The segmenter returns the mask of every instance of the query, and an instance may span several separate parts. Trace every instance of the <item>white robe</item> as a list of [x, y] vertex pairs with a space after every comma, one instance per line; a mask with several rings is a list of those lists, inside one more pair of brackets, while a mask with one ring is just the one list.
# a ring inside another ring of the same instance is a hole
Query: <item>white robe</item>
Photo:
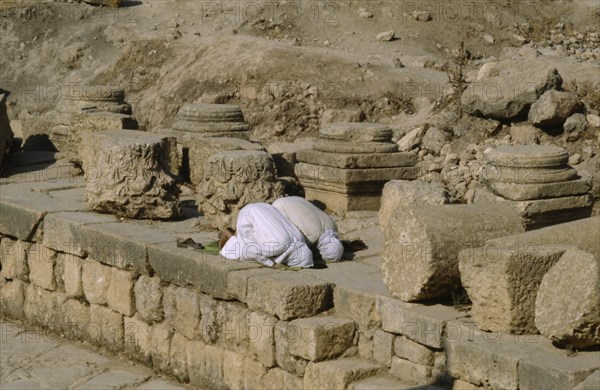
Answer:
[[340, 260], [343, 254], [343, 247], [337, 234], [337, 226], [335, 222], [331, 217], [308, 201], [304, 198], [292, 196], [293, 197], [280, 198], [273, 203], [273, 207], [280, 211], [288, 220], [302, 232], [308, 244], [312, 246], [316, 246], [323, 258], [327, 260], [334, 261]]
[[314, 266], [312, 253], [306, 244], [301, 232], [291, 223], [273, 206], [263, 203], [246, 205], [239, 213], [237, 221], [237, 230], [235, 235], [229, 239], [221, 251], [221, 255], [230, 260], [249, 261], [256, 261], [268, 266], [276, 264], [307, 268]]

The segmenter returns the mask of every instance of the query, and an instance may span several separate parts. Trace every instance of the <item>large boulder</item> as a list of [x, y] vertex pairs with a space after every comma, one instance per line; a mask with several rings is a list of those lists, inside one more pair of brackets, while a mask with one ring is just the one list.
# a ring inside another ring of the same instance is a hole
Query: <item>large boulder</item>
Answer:
[[600, 258], [590, 253], [574, 249], [566, 252], [544, 277], [540, 285], [536, 300], [535, 313], [535, 323], [541, 334], [555, 342], [566, 346], [570, 346], [580, 349], [600, 346]]
[[511, 119], [522, 114], [546, 91], [560, 88], [562, 84], [562, 79], [557, 70], [552, 66], [535, 61], [527, 60], [520, 61], [506, 61], [496, 64], [494, 75], [485, 77], [471, 84], [462, 94], [461, 103], [465, 111], [470, 114], [499, 119]]
[[10, 126], [9, 119], [7, 113], [6, 99], [8, 95], [5, 91], [0, 89], [0, 170], [2, 167], [2, 163], [6, 154], [12, 143], [13, 139], [13, 134], [12, 130]]
[[550, 126], [562, 126], [571, 115], [581, 110], [581, 106], [579, 101], [579, 97], [575, 94], [570, 92], [564, 92], [553, 90], [549, 90], [542, 95], [536, 102], [531, 105], [528, 118], [535, 125], [543, 127]]

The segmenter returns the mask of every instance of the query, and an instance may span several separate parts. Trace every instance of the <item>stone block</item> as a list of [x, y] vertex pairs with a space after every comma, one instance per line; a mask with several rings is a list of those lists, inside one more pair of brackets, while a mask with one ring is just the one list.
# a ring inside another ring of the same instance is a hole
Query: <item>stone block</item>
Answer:
[[173, 335], [173, 330], [170, 324], [163, 322], [163, 323], [152, 326], [150, 333], [150, 353], [154, 369], [165, 373], [170, 371], [170, 349], [171, 339]]
[[55, 292], [53, 293], [47, 290], [38, 287], [32, 284], [27, 284], [25, 291], [25, 296], [24, 315], [26, 320], [31, 324], [48, 328], [55, 331], [61, 331], [63, 320], [63, 305], [66, 298], [63, 294]]
[[[486, 243], [487, 246], [502, 248], [505, 247], [523, 248], [529, 246], [562, 245], [573, 246], [581, 250], [595, 255], [600, 257], [600, 247], [597, 245], [600, 240], [600, 216], [597, 216], [530, 231], [525, 233], [512, 235], [491, 240]], [[587, 234], [581, 234], [581, 232], [587, 232]]]
[[203, 134], [207, 137], [214, 136], [223, 136], [225, 133], [235, 137], [237, 133], [243, 133], [237, 136], [247, 136], [247, 132], [250, 128], [245, 122], [244, 116], [239, 106], [224, 104], [185, 104], [179, 111], [177, 116], [179, 120], [172, 126], [178, 130], [199, 134]]
[[123, 349], [124, 339], [123, 316], [119, 313], [113, 311], [105, 307], [93, 303], [90, 307], [90, 327], [88, 327], [89, 337], [93, 343], [103, 346], [112, 351], [119, 351]]
[[598, 362], [600, 358], [600, 352], [594, 352], [582, 353], [570, 356], [563, 352], [558, 352], [554, 346], [540, 342], [536, 344], [536, 348], [532, 351], [525, 351], [527, 357], [521, 360], [518, 367], [519, 389], [527, 390], [548, 389], [569, 389], [574, 388], [598, 369]]
[[72, 254], [83, 258], [89, 254], [82, 246], [81, 232], [82, 226], [92, 224], [116, 222], [116, 218], [109, 215], [104, 215], [82, 212], [62, 212], [60, 213], [54, 213], [47, 215], [44, 219], [44, 231], [43, 242], [45, 246], [61, 252]]
[[250, 312], [249, 317], [248, 331], [249, 351], [254, 359], [258, 361], [267, 367], [273, 367], [276, 365], [275, 346], [275, 327], [278, 321], [276, 318], [266, 314], [258, 312]]
[[322, 361], [336, 358], [343, 354], [347, 349], [353, 345], [355, 328], [354, 322], [348, 319], [324, 316], [326, 317], [320, 317], [304, 318], [291, 321], [287, 326], [287, 335], [293, 337], [288, 339], [289, 344], [289, 353], [310, 361]]
[[166, 131], [166, 134], [176, 137], [183, 149], [183, 162], [182, 166], [184, 171], [189, 170], [190, 181], [194, 186], [199, 185], [204, 177], [206, 163], [211, 156], [220, 152], [236, 150], [250, 150], [263, 151], [264, 149], [261, 144], [248, 141], [244, 139], [234, 138], [225, 136], [219, 137], [207, 137], [192, 133], [174, 130], [172, 131]]
[[264, 388], [266, 390], [297, 390], [303, 388], [303, 382], [302, 378], [296, 376], [280, 368], [276, 367], [268, 371], [263, 380]]
[[220, 299], [232, 299], [228, 290], [229, 274], [235, 271], [249, 269], [256, 269], [262, 266], [251, 262], [236, 262], [227, 260], [219, 255], [211, 255], [177, 247], [175, 242], [165, 244], [148, 246], [148, 252], [149, 262], [158, 277], [163, 281], [182, 286], [190, 285], [195, 287], [202, 292]]
[[18, 279], [14, 279], [16, 280], [8, 281], [0, 286], [0, 315], [15, 319], [21, 319], [24, 317], [25, 295], [26, 284]]
[[187, 361], [190, 384], [199, 388], [224, 389], [224, 350], [220, 348], [208, 345], [201, 341], [189, 341], [187, 348]]
[[439, 205], [449, 203], [449, 196], [443, 184], [439, 183], [429, 183], [418, 181], [411, 181], [393, 180], [386, 183], [383, 189], [381, 201], [381, 207], [379, 211], [379, 221], [383, 232], [391, 220], [395, 222], [394, 215], [394, 211], [402, 207], [407, 207], [419, 205]]
[[358, 143], [333, 140], [320, 138], [313, 146], [314, 150], [321, 152], [330, 153], [355, 154], [376, 154], [383, 153], [385, 154], [398, 152], [398, 145], [387, 142], [364, 142]]
[[68, 255], [61, 253], [56, 253], [55, 261], [53, 269], [53, 277], [56, 286], [55, 290], [61, 292], [65, 292], [64, 278], [64, 267], [65, 259]]
[[366, 378], [380, 374], [383, 370], [377, 365], [360, 359], [352, 358], [341, 359], [317, 363], [312, 362], [307, 366], [304, 378], [304, 389], [313, 389], [332, 390], [345, 389], [350, 383], [359, 381]]
[[101, 224], [84, 225], [81, 229], [81, 245], [91, 258], [106, 264], [123, 269], [133, 270], [137, 273], [148, 274], [148, 245], [171, 242], [175, 243], [176, 238], [160, 230], [140, 225], [128, 223], [108, 223]]
[[404, 223], [389, 225], [385, 233], [385, 242], [383, 260], [381, 267], [383, 280], [394, 296], [405, 301], [413, 301], [449, 295], [452, 291], [460, 286], [458, 259], [460, 250], [483, 245], [487, 239], [523, 232], [524, 228], [520, 216], [510, 206], [496, 205], [492, 207], [486, 204], [472, 204], [470, 205], [443, 205], [415, 206], [398, 209], [393, 216]]
[[260, 389], [264, 388], [263, 381], [264, 378], [267, 373], [268, 369], [259, 362], [254, 360], [247, 356], [244, 360], [244, 388], [253, 389]]
[[575, 386], [574, 390], [595, 390], [599, 388], [600, 388], [600, 370], [596, 370], [593, 374], [590, 375], [583, 381], [576, 386]]
[[134, 284], [133, 273], [129, 271], [120, 270], [116, 268], [111, 268], [110, 287], [107, 292], [107, 303], [110, 308], [127, 316], [131, 316], [135, 313]]
[[278, 366], [287, 371], [297, 376], [304, 376], [306, 367], [308, 363], [308, 361], [290, 354], [289, 349], [290, 343], [294, 342], [297, 335], [290, 333], [288, 334], [288, 323], [284, 321], [280, 321], [275, 328], [276, 359], [276, 361]]
[[463, 250], [460, 255], [459, 265], [463, 287], [467, 290], [472, 303], [472, 314], [479, 327], [484, 330], [511, 333], [537, 333], [535, 323], [535, 301], [542, 278], [554, 264], [558, 261], [568, 248], [564, 246], [538, 246], [531, 242], [528, 246], [503, 248], [492, 246], [487, 246]]
[[353, 390], [375, 390], [408, 389], [414, 387], [403, 382], [401, 382], [386, 376], [376, 376], [351, 384], [348, 389]]
[[495, 148], [486, 150], [484, 153], [485, 158], [488, 163], [496, 167], [506, 167], [530, 169], [547, 169], [562, 168], [566, 167], [569, 156], [566, 150], [560, 147], [549, 145], [540, 146], [538, 145], [518, 145], [516, 146], [502, 146]]
[[600, 346], [600, 310], [600, 257], [575, 249], [569, 249], [549, 270], [543, 277], [536, 297], [531, 297], [532, 302], [535, 298], [535, 323], [541, 334], [559, 344], [566, 346], [572, 346], [578, 349], [590, 348]]
[[144, 132], [131, 130], [123, 131], [113, 130], [91, 133], [82, 146], [83, 167], [86, 181], [86, 201], [91, 210], [103, 213], [114, 214], [121, 217], [147, 219], [166, 219], [180, 216], [182, 211], [176, 179], [173, 175], [177, 173], [170, 171], [170, 160], [176, 152], [175, 139]]
[[[81, 211], [86, 207], [80, 198], [83, 194], [81, 189], [58, 191], [51, 196], [47, 193], [31, 191], [34, 184], [23, 182], [19, 177], [19, 184], [8, 184], [2, 186], [2, 196], [0, 200], [0, 213], [3, 217], [0, 221], [0, 233], [26, 241], [33, 242], [41, 242], [43, 235], [43, 219], [49, 213], [65, 211]], [[48, 177], [40, 173], [41, 177], [37, 177], [37, 181], [57, 180], [57, 177]], [[73, 195], [73, 199], [68, 199], [65, 195]], [[22, 195], [27, 192], [27, 197]]]
[[413, 341], [404, 336], [398, 336], [394, 343], [394, 354], [399, 357], [420, 365], [432, 366], [434, 362], [434, 351], [428, 347]]
[[345, 123], [333, 123], [322, 126], [319, 132], [320, 139], [324, 139], [358, 143], [365, 143], [378, 142], [382, 143], [391, 142], [392, 136], [392, 131], [390, 127], [384, 124], [368, 123], [347, 122]]
[[313, 316], [332, 307], [332, 285], [307, 275], [300, 274], [296, 272], [279, 272], [268, 276], [254, 276], [249, 278], [248, 282], [247, 305], [252, 310], [265, 312], [284, 320]]
[[327, 153], [308, 149], [298, 151], [296, 157], [299, 162], [316, 164], [329, 167], [347, 169], [383, 168], [396, 167], [411, 167], [415, 165], [417, 161], [417, 156], [413, 153], [390, 153], [368, 154], [355, 154]]
[[187, 347], [189, 340], [177, 332], [174, 332], [171, 342], [169, 353], [171, 373], [182, 382], [186, 382], [189, 380], [187, 364]]
[[223, 381], [225, 386], [230, 389], [244, 389], [244, 364], [245, 356], [242, 354], [227, 350], [225, 350], [224, 352]]
[[393, 357], [392, 359], [390, 373], [394, 376], [409, 384], [418, 385], [423, 385], [429, 383], [434, 382], [434, 378], [432, 378], [432, 366], [417, 364], [398, 357]]
[[191, 289], [183, 288], [173, 286], [169, 286], [164, 289], [163, 302], [166, 320], [179, 333], [191, 340], [200, 338], [200, 321], [201, 317], [200, 304], [200, 294]]
[[391, 180], [415, 180], [417, 171], [415, 167], [411, 166], [399, 166], [383, 168], [365, 168], [349, 169], [332, 167], [320, 165], [313, 163], [298, 163], [295, 167], [295, 173], [301, 179], [310, 179], [322, 181], [329, 183], [348, 184], [357, 184], [367, 182], [387, 182]]
[[425, 305], [406, 303], [390, 297], [377, 296], [377, 309], [382, 319], [382, 328], [384, 331], [403, 335], [412, 340], [424, 345], [434, 348], [443, 348], [443, 339], [448, 322], [464, 317], [467, 315], [452, 308], [440, 305]]
[[374, 360], [373, 353], [374, 347], [374, 343], [373, 339], [375, 330], [373, 329], [367, 329], [365, 330], [360, 330], [358, 334], [358, 341], [357, 345], [358, 349], [358, 356], [364, 359]]
[[56, 288], [56, 281], [54, 277], [54, 266], [56, 261], [57, 253], [53, 250], [45, 247], [41, 244], [33, 243], [27, 251], [27, 262], [29, 270], [29, 278], [32, 283], [40, 287], [51, 291]]
[[160, 285], [160, 279], [156, 277], [150, 277], [146, 275], [141, 275], [135, 283], [134, 292], [136, 310], [139, 316], [145, 321], [150, 324], [162, 321], [164, 319], [163, 300], [163, 294]]
[[491, 182], [487, 183], [489, 189], [494, 193], [506, 199], [517, 201], [521, 201], [538, 199], [555, 198], [585, 194], [589, 192], [591, 188], [591, 182], [586, 177], [574, 180], [560, 182], [533, 184], [525, 184], [501, 182]]
[[245, 306], [235, 302], [224, 302], [215, 300], [208, 296], [202, 296], [200, 300], [201, 314], [202, 319], [201, 326], [202, 339], [208, 344], [214, 344], [218, 342], [228, 348], [239, 352], [246, 353], [248, 348], [249, 334], [249, 316], [250, 312]]
[[376, 302], [375, 295], [368, 292], [353, 289], [349, 287], [336, 285], [334, 292], [334, 305], [336, 310], [336, 314], [348, 318], [352, 318], [358, 325], [362, 329], [380, 325], [381, 321], [378, 311], [376, 309]]
[[132, 116], [119, 113], [103, 111], [95, 111], [93, 112], [74, 112], [69, 115], [69, 128], [66, 139], [65, 149], [64, 151], [70, 161], [80, 164], [85, 157], [85, 142], [95, 133], [110, 130], [136, 129], [138, 125], [137, 121]]
[[6, 238], [1, 240], [0, 245], [0, 255], [2, 267], [0, 271], [0, 276], [5, 279], [19, 279], [23, 281], [29, 281], [29, 270], [27, 262], [27, 252], [31, 244], [20, 240], [13, 240]]
[[593, 202], [593, 198], [591, 194], [584, 194], [586, 195], [559, 197], [561, 198], [543, 199], [508, 202], [521, 216], [525, 225], [528, 230], [535, 229], [584, 218], [591, 216]]
[[373, 356], [375, 361], [383, 366], [390, 367], [391, 363], [392, 356], [394, 348], [394, 341], [396, 336], [392, 334], [378, 329], [375, 331], [373, 339]]
[[64, 304], [62, 312], [64, 313], [63, 333], [67, 335], [66, 337], [70, 339], [83, 340], [87, 338], [89, 334], [89, 329], [94, 326], [91, 322], [90, 311], [90, 306], [75, 299], [67, 299]]
[[270, 203], [283, 195], [283, 189], [280, 183], [275, 180], [275, 168], [272, 158], [267, 152], [251, 150], [237, 150], [217, 153], [209, 158], [205, 166], [204, 178], [198, 189], [199, 196], [198, 201], [199, 206], [212, 226], [220, 230], [234, 226], [239, 210], [248, 204], [261, 202]]
[[232, 298], [244, 303], [246, 302], [247, 294], [248, 281], [251, 276], [262, 275], [266, 276], [276, 274], [278, 271], [274, 269], [258, 266], [250, 269], [236, 270], [227, 274], [227, 289], [228, 295]]
[[108, 290], [110, 289], [112, 272], [112, 268], [89, 259], [83, 261], [82, 272], [82, 285], [86, 300], [91, 303], [100, 305], [108, 303]]
[[84, 260], [76, 256], [67, 254], [62, 254], [63, 260], [63, 276], [65, 292], [68, 297], [82, 297], [84, 293], [83, 291], [82, 276], [82, 271]]
[[151, 327], [137, 316], [131, 317], [124, 316], [124, 345], [125, 353], [131, 358], [145, 364], [149, 364], [152, 362], [151, 353]]

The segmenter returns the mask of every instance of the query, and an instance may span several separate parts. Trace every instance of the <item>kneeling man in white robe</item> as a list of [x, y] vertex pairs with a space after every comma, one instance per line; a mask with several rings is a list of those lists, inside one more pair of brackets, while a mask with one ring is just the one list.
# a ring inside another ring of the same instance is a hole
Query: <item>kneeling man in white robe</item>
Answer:
[[240, 210], [237, 221], [237, 231], [226, 241], [221, 250], [221, 255], [229, 260], [248, 261], [256, 261], [267, 266], [278, 264], [294, 267], [310, 268], [314, 266], [312, 253], [304, 240], [302, 233], [275, 208], [269, 204], [261, 203], [255, 203], [246, 206]]
[[344, 248], [338, 237], [336, 223], [331, 217], [321, 210], [305, 199], [300, 197], [293, 196], [278, 199], [273, 203], [273, 207], [280, 211], [284, 216], [302, 232], [308, 245], [317, 249], [323, 259], [329, 261], [339, 261], [344, 253]]

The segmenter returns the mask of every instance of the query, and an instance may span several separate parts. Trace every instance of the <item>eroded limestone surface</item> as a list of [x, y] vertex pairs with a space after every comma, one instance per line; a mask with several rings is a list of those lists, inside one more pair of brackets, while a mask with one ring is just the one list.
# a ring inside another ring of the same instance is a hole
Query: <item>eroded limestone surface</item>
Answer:
[[221, 152], [210, 157], [205, 165], [203, 181], [198, 189], [198, 202], [202, 211], [210, 222], [212, 226], [221, 230], [228, 227], [235, 227], [235, 223], [239, 210], [248, 204], [261, 202], [270, 203], [282, 196], [282, 186], [275, 178], [275, 170], [272, 158], [267, 152], [257, 151], [238, 150]]
[[172, 157], [175, 153], [175, 139], [144, 132], [128, 130], [113, 130], [90, 134], [84, 142], [83, 153], [83, 165], [86, 183], [86, 198], [88, 206], [91, 210], [131, 218], [165, 219], [179, 216], [182, 211], [178, 197], [179, 191], [176, 179], [169, 168], [172, 166]]

